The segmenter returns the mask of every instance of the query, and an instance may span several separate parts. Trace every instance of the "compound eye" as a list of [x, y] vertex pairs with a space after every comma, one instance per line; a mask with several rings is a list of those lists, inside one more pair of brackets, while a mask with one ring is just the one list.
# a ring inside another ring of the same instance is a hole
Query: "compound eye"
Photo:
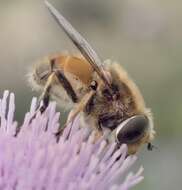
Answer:
[[138, 115], [130, 118], [121, 123], [117, 128], [116, 133], [116, 138], [119, 144], [125, 143], [127, 144], [131, 144], [136, 142], [141, 139], [144, 135], [148, 127], [149, 122], [146, 116], [142, 115]]

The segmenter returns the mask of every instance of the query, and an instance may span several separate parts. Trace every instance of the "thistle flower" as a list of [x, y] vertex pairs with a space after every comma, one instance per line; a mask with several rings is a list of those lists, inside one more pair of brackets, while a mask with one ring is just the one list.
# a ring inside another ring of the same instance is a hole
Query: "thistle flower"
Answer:
[[42, 190], [93, 190], [97, 189], [102, 190], [127, 190], [139, 183], [143, 178], [141, 174], [143, 170], [142, 167], [136, 174], [130, 173], [127, 175], [128, 170], [135, 161], [137, 156], [130, 156], [126, 158], [127, 149], [126, 145], [120, 146], [122, 147], [115, 152], [115, 143], [107, 145], [104, 137], [93, 144], [94, 131], [93, 133], [88, 127], [79, 128], [79, 118], [77, 117], [73, 124], [67, 126], [60, 137], [59, 141], [55, 138], [55, 134], [60, 126], [59, 121], [59, 113], [55, 112], [56, 103], [51, 103], [43, 115], [38, 113], [31, 123], [32, 116], [35, 112], [37, 102], [36, 98], [33, 98], [30, 110], [25, 116], [22, 126], [20, 126], [18, 134], [16, 134], [18, 125], [14, 119], [15, 105], [14, 94], [7, 91], [5, 91], [2, 99], [0, 99], [0, 119], [1, 123], [0, 132], [0, 190], [7, 190], [13, 189], [22, 190], [31, 190], [35, 189]]

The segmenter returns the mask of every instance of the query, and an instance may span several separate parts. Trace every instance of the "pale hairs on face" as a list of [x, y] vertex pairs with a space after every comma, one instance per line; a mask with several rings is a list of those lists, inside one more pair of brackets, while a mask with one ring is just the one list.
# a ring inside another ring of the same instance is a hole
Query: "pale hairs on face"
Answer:
[[153, 140], [156, 134], [155, 130], [154, 129], [153, 115], [150, 109], [148, 107], [146, 110], [145, 108], [145, 112], [148, 117], [149, 121], [149, 128], [150, 132], [149, 135], [150, 133], [149, 139], [152, 140]]

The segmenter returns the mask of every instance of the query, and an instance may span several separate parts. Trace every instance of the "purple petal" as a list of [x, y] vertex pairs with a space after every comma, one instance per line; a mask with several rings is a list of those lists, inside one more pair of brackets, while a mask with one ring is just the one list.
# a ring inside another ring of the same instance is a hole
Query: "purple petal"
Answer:
[[56, 113], [56, 104], [51, 102], [44, 114], [37, 113], [35, 118], [32, 121], [31, 117], [35, 114], [37, 105], [37, 99], [33, 98], [30, 108], [30, 112], [25, 114], [24, 121], [19, 132], [15, 138], [14, 133], [18, 124], [14, 119], [15, 106], [14, 94], [7, 91], [5, 91], [2, 99], [0, 99], [0, 118], [1, 122], [0, 135], [0, 189], [5, 190], [12, 189], [25, 190], [23, 189], [30, 190], [36, 189], [43, 190], [61, 189], [68, 190], [93, 190], [97, 189], [102, 190], [127, 190], [139, 183], [143, 178], [141, 175], [143, 171], [143, 167], [135, 174], [131, 173], [127, 174], [133, 164], [136, 160], [136, 156], [130, 156], [126, 158], [127, 150], [126, 144], [122, 146], [116, 151], [116, 143], [107, 144], [105, 140], [106, 136], [104, 136], [95, 143], [94, 142], [95, 133], [90, 129], [89, 124], [81, 129], [79, 123], [80, 119], [78, 116], [73, 123], [68, 125], [64, 130], [58, 142], [56, 141], [55, 134], [60, 126], [59, 119], [60, 113]]

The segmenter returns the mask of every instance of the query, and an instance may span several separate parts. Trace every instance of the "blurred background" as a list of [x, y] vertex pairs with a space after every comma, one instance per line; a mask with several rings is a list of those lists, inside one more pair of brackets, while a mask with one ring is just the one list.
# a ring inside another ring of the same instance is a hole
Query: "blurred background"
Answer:
[[[114, 0], [110, 1], [100, 0], [49, 0], [82, 34], [92, 45], [103, 59], [111, 59], [117, 61], [123, 65], [140, 88], [145, 98], [147, 106], [152, 108], [154, 115], [157, 136], [154, 144], [159, 148], [149, 153], [145, 146], [138, 158], [138, 165], [143, 165], [145, 169], [144, 173], [145, 179], [135, 190], [142, 190], [181, 189], [182, 185], [181, 175], [182, 173], [182, 153], [181, 149], [182, 141], [182, 103], [181, 99], [182, 89], [181, 85], [182, 79], [182, 3], [176, 0], [171, 1], [167, 0]], [[8, 89], [16, 93], [16, 117], [21, 124], [25, 112], [28, 110], [32, 96], [38, 96], [37, 92], [32, 92], [30, 87], [27, 84], [26, 74], [30, 66], [37, 60], [47, 55], [68, 50], [75, 53], [76, 49], [52, 18], [46, 9], [42, 0], [0, 0], [0, 93], [2, 96], [3, 90]], [[63, 117], [66, 115], [62, 109], [62, 112]]]

